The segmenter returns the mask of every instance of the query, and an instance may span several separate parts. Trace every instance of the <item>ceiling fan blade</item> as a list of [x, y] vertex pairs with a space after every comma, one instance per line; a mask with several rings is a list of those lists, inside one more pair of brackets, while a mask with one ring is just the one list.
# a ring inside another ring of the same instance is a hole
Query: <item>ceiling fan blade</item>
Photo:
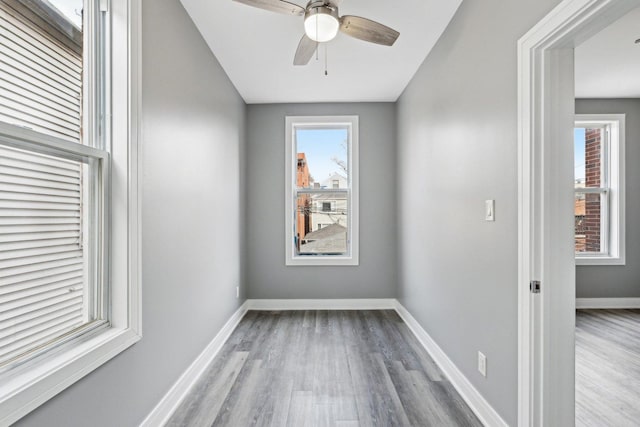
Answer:
[[340, 18], [340, 30], [344, 33], [355, 38], [374, 43], [388, 46], [392, 46], [400, 35], [400, 33], [380, 23], [364, 18], [356, 16], [345, 15]]
[[294, 61], [294, 65], [307, 65], [310, 60], [315, 52], [317, 48], [318, 43], [305, 35], [301, 39], [295, 54]]
[[299, 5], [282, 0], [233, 0], [235, 1], [244, 4], [262, 9], [280, 13], [289, 15], [300, 16], [304, 15], [305, 9], [300, 6]]

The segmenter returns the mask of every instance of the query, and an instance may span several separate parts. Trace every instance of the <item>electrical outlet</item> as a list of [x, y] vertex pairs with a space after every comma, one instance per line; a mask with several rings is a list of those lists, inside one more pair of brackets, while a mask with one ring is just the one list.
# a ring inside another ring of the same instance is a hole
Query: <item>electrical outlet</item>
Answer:
[[486, 357], [482, 352], [478, 351], [478, 370], [485, 378], [487, 375], [487, 371], [486, 373], [487, 367], [487, 361]]
[[238, 285], [236, 288], [236, 298], [238, 299], [240, 296], [240, 288]]

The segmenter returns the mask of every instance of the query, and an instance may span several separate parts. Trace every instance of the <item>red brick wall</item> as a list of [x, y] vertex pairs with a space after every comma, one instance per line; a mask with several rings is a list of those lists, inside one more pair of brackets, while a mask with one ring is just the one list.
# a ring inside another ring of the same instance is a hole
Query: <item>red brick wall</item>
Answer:
[[[305, 195], [298, 198], [296, 207], [297, 213], [296, 219], [297, 223], [296, 232], [298, 235], [300, 240], [304, 239], [306, 234], [311, 231], [311, 199], [309, 195]], [[297, 153], [297, 166], [296, 185], [300, 188], [306, 188], [310, 186], [310, 175], [306, 158], [305, 153]]]
[[[586, 180], [585, 184], [586, 188], [601, 187], [601, 129], [586, 129], [585, 140], [585, 168]], [[601, 207], [599, 194], [586, 194], [584, 227], [586, 239], [586, 252], [600, 252], [600, 241]]]

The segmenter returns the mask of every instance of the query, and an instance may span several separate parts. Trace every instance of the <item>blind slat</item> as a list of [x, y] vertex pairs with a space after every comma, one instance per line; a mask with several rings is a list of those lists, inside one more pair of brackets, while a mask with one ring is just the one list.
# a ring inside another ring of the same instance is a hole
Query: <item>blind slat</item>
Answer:
[[36, 241], [37, 244], [42, 240], [49, 240], [66, 239], [70, 238], [77, 239], [79, 236], [79, 229], [72, 230], [62, 231], [33, 232], [9, 234], [0, 234], [0, 243], [27, 242]]
[[77, 166], [75, 170], [65, 169], [54, 166], [48, 166], [21, 159], [9, 159], [0, 155], [1, 162], [5, 166], [14, 169], [28, 171], [32, 171], [36, 169], [40, 172], [49, 174], [53, 176], [60, 176], [72, 180], [69, 182], [77, 182], [79, 170]]
[[61, 259], [72, 258], [79, 258], [83, 256], [83, 252], [79, 250], [77, 245], [68, 245], [64, 246], [57, 246], [23, 250], [19, 255], [9, 256], [13, 253], [3, 257], [4, 254], [0, 253], [0, 268], [11, 268], [35, 264]]
[[74, 266], [82, 262], [82, 259], [76, 256], [64, 256], [60, 255], [59, 258], [51, 260], [45, 260], [15, 267], [9, 268], [9, 267], [2, 269], [3, 273], [8, 281], [13, 276], [17, 276], [36, 272], [52, 270], [69, 266]]
[[78, 211], [52, 210], [38, 210], [16, 209], [0, 209], [0, 217], [13, 217], [11, 216], [20, 217], [30, 216], [33, 217], [79, 217], [80, 215]]
[[71, 285], [52, 290], [30, 297], [18, 301], [14, 301], [4, 304], [0, 304], [3, 312], [0, 316], [0, 321], [5, 322], [10, 322], [13, 318], [28, 312], [32, 312], [49, 299], [56, 299], [67, 294], [81, 293], [81, 290], [75, 291], [71, 290], [79, 284]]
[[15, 287], [8, 287], [14, 292], [9, 292], [4, 294], [0, 294], [0, 306], [7, 310], [11, 310], [17, 307], [25, 306], [43, 299], [48, 295], [59, 295], [55, 292], [62, 290], [66, 292], [72, 292], [76, 290], [76, 287], [82, 285], [82, 270], [60, 274], [35, 280], [27, 286], [22, 289]]
[[0, 100], [0, 118], [4, 122], [28, 128], [41, 133], [53, 136], [73, 142], [77, 142], [79, 133], [79, 129], [71, 127], [67, 127], [61, 126], [59, 122], [47, 120], [43, 118], [44, 116], [32, 111], [27, 108], [8, 108], [3, 105], [3, 100]]
[[11, 147], [7, 147], [0, 145], [0, 155], [5, 159], [12, 159], [25, 161], [38, 166], [51, 166], [57, 169], [66, 170], [77, 172], [79, 168], [77, 162], [71, 160], [53, 157], [48, 155], [32, 152]]
[[29, 45], [48, 52], [55, 59], [66, 64], [70, 67], [81, 71], [82, 64], [80, 56], [76, 54], [66, 47], [60, 45], [54, 40], [49, 37], [31, 21], [16, 13], [10, 8], [1, 6], [4, 4], [0, 1], [0, 9], [4, 9], [7, 13], [2, 21], [3, 26], [8, 30], [11, 28], [15, 32], [24, 35], [24, 41]]
[[75, 296], [69, 299], [55, 302], [51, 301], [51, 305], [39, 307], [37, 310], [13, 317], [11, 322], [6, 322], [0, 323], [0, 331], [5, 331], [19, 325], [27, 323], [33, 320], [37, 320], [41, 316], [45, 316], [58, 311], [67, 309], [78, 305], [82, 306], [82, 296]]
[[0, 80], [7, 89], [15, 92], [20, 88], [39, 96], [46, 97], [57, 104], [62, 108], [69, 110], [75, 115], [79, 115], [80, 109], [80, 105], [77, 98], [72, 95], [65, 94], [58, 91], [45, 85], [40, 81], [34, 78], [23, 74], [19, 75], [15, 74], [13, 69], [10, 68], [0, 67]]
[[41, 202], [45, 202], [65, 204], [79, 204], [81, 200], [79, 194], [74, 197], [67, 197], [51, 195], [28, 193], [4, 191], [0, 191], [0, 199], [17, 202], [26, 202], [35, 200]]
[[0, 226], [26, 225], [30, 225], [32, 224], [36, 225], [57, 224], [79, 224], [80, 222], [79, 217], [55, 217], [57, 218], [49, 217], [0, 217]]
[[[63, 292], [49, 298], [44, 298], [39, 301], [27, 306], [19, 307], [7, 313], [7, 316], [11, 316], [11, 319], [21, 319], [26, 317], [24, 316], [37, 315], [42, 310], [46, 309], [48, 310], [67, 303], [68, 301], [82, 299], [83, 295], [79, 292]], [[0, 317], [0, 323], [4, 323], [3, 318]]]
[[56, 182], [17, 176], [10, 175], [2, 176], [0, 174], [0, 183], [20, 185], [34, 187], [34, 192], [38, 189], [51, 189], [66, 190], [75, 192], [79, 192], [80, 188], [79, 184], [73, 183], [74, 184]]
[[8, 164], [9, 162], [0, 164], [0, 174], [35, 179], [45, 181], [47, 182], [72, 184], [79, 185], [79, 171], [76, 172], [75, 176], [70, 176], [64, 171], [58, 171], [54, 173], [42, 170], [41, 168], [33, 169], [28, 169], [21, 167], [15, 167]]
[[70, 223], [68, 224], [45, 224], [13, 225], [0, 225], [0, 236], [4, 235], [25, 233], [42, 232], [67, 231], [74, 231], [79, 232], [79, 224], [75, 223]]
[[0, 78], [0, 96], [8, 98], [20, 99], [24, 102], [30, 102], [40, 104], [50, 108], [56, 112], [67, 121], [73, 122], [78, 120], [79, 116], [79, 104], [74, 107], [70, 108], [66, 105], [56, 101], [47, 96], [43, 96], [42, 91], [35, 91], [31, 88], [15, 84], [11, 85], [5, 80]]
[[47, 324], [40, 328], [42, 330], [37, 333], [26, 336], [20, 339], [13, 339], [13, 344], [5, 346], [0, 346], [0, 352], [3, 356], [0, 359], [0, 363], [15, 357], [16, 354], [21, 354], [32, 349], [38, 345], [44, 344], [82, 325], [82, 320], [81, 316], [70, 316], [59, 323], [53, 324]]
[[65, 190], [25, 185], [17, 184], [11, 184], [4, 182], [2, 189], [7, 192], [27, 195], [42, 196], [61, 197], [73, 199], [77, 199], [79, 196], [79, 188], [76, 190]]
[[[60, 128], [69, 130], [73, 132], [79, 131], [80, 127], [80, 120], [79, 116], [71, 116], [61, 113], [59, 109], [53, 108], [41, 103], [22, 97], [17, 97], [10, 91], [0, 89], [0, 102], [7, 108], [13, 110], [22, 111], [24, 115], [35, 117], [46, 118], [39, 123], [47, 123], [54, 129]], [[15, 114], [6, 113], [7, 115], [16, 116]]]
[[47, 312], [41, 311], [40, 315], [24, 321], [14, 323], [12, 326], [0, 331], [0, 340], [7, 339], [14, 339], [19, 334], [23, 334], [29, 330], [32, 330], [44, 324], [56, 321], [71, 314], [78, 317], [82, 316], [82, 305], [81, 301], [64, 307], [54, 307], [57, 309]]
[[[0, 46], [2, 46], [13, 55], [23, 58], [35, 64], [43, 66], [51, 73], [55, 73], [64, 77], [64, 79], [70, 82], [78, 82], [78, 87], [81, 80], [81, 70], [76, 67], [74, 69], [67, 63], [63, 62], [62, 58], [50, 55], [47, 48], [49, 46], [42, 46], [46, 49], [27, 49], [20, 44], [21, 40], [17, 38], [5, 38], [0, 41]], [[25, 33], [20, 33], [14, 28], [14, 35], [17, 31], [21, 36]]]
[[48, 247], [74, 246], [79, 250], [79, 237], [73, 237], [71, 238], [65, 238], [45, 240], [20, 242], [0, 243], [0, 259], [9, 259], [10, 257], [17, 258], [21, 258], [23, 253], [32, 250], [44, 250]]
[[21, 210], [31, 210], [38, 211], [42, 210], [53, 211], [66, 211], [79, 212], [79, 203], [74, 204], [52, 203], [36, 201], [30, 201], [20, 200], [16, 201], [12, 200], [0, 200], [0, 211], [6, 210], [8, 211], [16, 209]]
[[0, 278], [0, 294], [8, 293], [34, 286], [39, 286], [33, 282], [29, 282], [47, 278], [58, 277], [59, 274], [65, 274], [75, 272], [83, 273], [83, 265], [80, 259], [74, 263], [67, 264], [52, 268], [40, 268], [35, 271], [18, 274], [9, 275], [7, 274]]
[[28, 66], [25, 62], [8, 55], [0, 55], [0, 62], [7, 72], [25, 82], [29, 82], [37, 86], [45, 86], [50, 90], [54, 90], [63, 96], [72, 99], [79, 99], [79, 92], [68, 86], [54, 76], [50, 75], [43, 69], [34, 69]]

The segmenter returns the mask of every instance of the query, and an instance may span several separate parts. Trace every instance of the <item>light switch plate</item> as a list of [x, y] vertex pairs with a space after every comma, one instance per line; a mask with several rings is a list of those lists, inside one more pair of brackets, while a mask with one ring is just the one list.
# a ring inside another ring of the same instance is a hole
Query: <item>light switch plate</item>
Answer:
[[486, 200], [485, 203], [485, 220], [488, 221], [495, 221], [495, 200]]
[[479, 373], [485, 377], [487, 376], [487, 361], [486, 357], [482, 352], [478, 351], [478, 369]]

